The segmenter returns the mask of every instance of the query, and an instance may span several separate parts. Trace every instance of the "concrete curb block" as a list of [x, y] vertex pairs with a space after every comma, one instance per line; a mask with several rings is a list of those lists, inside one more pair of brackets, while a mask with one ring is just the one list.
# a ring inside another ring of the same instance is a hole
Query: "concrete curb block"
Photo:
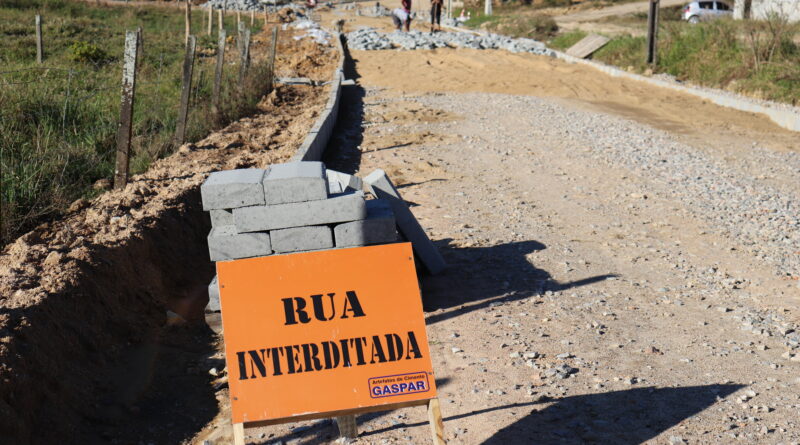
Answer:
[[[759, 104], [750, 99], [743, 96], [733, 97], [727, 94], [719, 93], [692, 86], [677, 85], [675, 83], [628, 72], [593, 60], [580, 59], [559, 51], [548, 48], [555, 57], [569, 63], [577, 63], [590, 66], [613, 77], [621, 77], [676, 91], [678, 91], [708, 100], [720, 106], [747, 112], [760, 113], [765, 115], [780, 127], [794, 131], [800, 132], [800, 113], [789, 110], [780, 109], [781, 104], [777, 103], [775, 108]], [[464, 29], [448, 26], [443, 27], [454, 31], [471, 33], [480, 35], [484, 33], [473, 30]]]
[[344, 48], [342, 42], [343, 36], [339, 33], [333, 33], [336, 44], [340, 55], [338, 64], [332, 78], [329, 98], [324, 109], [293, 157], [290, 161], [317, 161], [321, 160], [325, 149], [331, 136], [338, 117], [338, 112], [341, 96], [341, 88], [344, 77], [343, 71], [344, 65]]

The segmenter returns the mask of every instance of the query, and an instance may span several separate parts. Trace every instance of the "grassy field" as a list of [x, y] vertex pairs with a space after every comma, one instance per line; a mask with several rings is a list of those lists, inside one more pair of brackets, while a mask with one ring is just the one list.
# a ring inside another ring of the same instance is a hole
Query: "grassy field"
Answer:
[[[180, 76], [184, 52], [184, 14], [178, 9], [142, 7], [107, 7], [62, 0], [3, 0], [0, 4], [0, 187], [1, 210], [0, 246], [43, 221], [59, 216], [73, 200], [99, 193], [92, 186], [98, 179], [112, 179], [114, 167], [115, 140], [119, 116], [121, 70], [125, 31], [142, 27], [144, 46], [137, 77], [131, 168], [132, 174], [144, 171], [152, 161], [170, 153], [176, 148], [172, 141], [176, 121], [181, 85]], [[200, 30], [192, 93], [193, 104], [187, 127], [188, 141], [197, 140], [212, 130], [251, 111], [268, 86], [260, 64], [253, 65], [246, 87], [242, 92], [236, 85], [238, 66], [228, 65], [222, 92], [223, 102], [218, 112], [212, 112], [210, 104], [216, 36], [207, 36]], [[34, 16], [41, 13], [43, 20], [44, 60], [42, 66], [36, 63]], [[204, 13], [196, 7], [192, 18], [195, 29], [202, 28]], [[228, 16], [227, 31], [229, 36], [235, 34], [235, 19]], [[229, 47], [227, 53], [233, 55], [236, 47]]]

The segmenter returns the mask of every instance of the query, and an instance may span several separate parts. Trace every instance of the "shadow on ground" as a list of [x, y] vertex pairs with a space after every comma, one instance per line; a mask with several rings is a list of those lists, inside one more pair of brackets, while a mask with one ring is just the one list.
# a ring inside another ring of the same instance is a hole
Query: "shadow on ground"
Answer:
[[668, 388], [645, 387], [613, 392], [566, 397], [540, 411], [535, 410], [523, 418], [500, 430], [482, 444], [487, 445], [505, 445], [515, 443], [561, 444], [568, 443], [611, 443], [621, 445], [641, 443], [653, 438], [686, 419], [701, 412], [715, 403], [718, 397], [724, 398], [745, 385], [731, 384]]
[[[488, 407], [450, 416], [444, 413], [445, 435], [451, 443], [470, 443], [455, 435], [451, 421], [472, 418], [496, 411], [505, 410], [525, 411], [530, 407], [531, 411], [515, 422], [499, 430], [481, 444], [486, 445], [502, 445], [532, 443], [541, 444], [557, 444], [610, 443], [624, 445], [642, 443], [653, 438], [708, 408], [718, 401], [745, 386], [737, 384], [666, 388], [646, 387], [602, 393], [589, 394]], [[312, 444], [335, 438], [338, 433], [334, 422], [325, 419], [309, 426], [296, 428], [292, 433], [284, 436], [267, 438], [262, 443], [272, 443], [291, 440], [298, 444]], [[384, 433], [409, 428], [430, 428], [427, 422], [407, 423], [399, 416], [389, 416], [390, 412], [367, 414], [357, 417], [360, 425], [386, 417], [380, 422], [385, 426], [360, 433], [359, 437], [377, 441]]]
[[[294, 428], [290, 434], [274, 437], [264, 438], [264, 441], [247, 442], [250, 443], [263, 443], [267, 444], [287, 442], [298, 444], [317, 444], [324, 440], [330, 440], [339, 436], [338, 428], [335, 422], [331, 419], [321, 419], [309, 425]], [[395, 419], [391, 414], [398, 410], [393, 410], [389, 411], [381, 411], [363, 414], [357, 416], [357, 424], [362, 425], [368, 422], [377, 420], [382, 423], [386, 424], [390, 424], [394, 426], [401, 425], [401, 427], [412, 426]], [[437, 388], [442, 388], [448, 385], [451, 379], [449, 378], [436, 378], [436, 384]], [[359, 434], [359, 437], [364, 437], [375, 434], [386, 430], [382, 429]], [[427, 409], [424, 407], [417, 407], [411, 409]]]
[[[364, 103], [365, 89], [359, 85], [343, 86], [339, 114], [331, 138], [328, 143], [323, 160], [326, 166], [331, 169], [351, 174], [357, 171], [361, 161], [362, 152], [359, 148], [363, 140]], [[355, 61], [351, 56], [346, 44], [343, 45], [345, 54], [344, 73], [346, 79], [356, 80], [360, 77], [355, 67]]]
[[487, 307], [493, 304], [519, 300], [542, 294], [548, 291], [558, 291], [591, 284], [616, 276], [612, 274], [597, 275], [574, 281], [562, 283], [554, 280], [548, 272], [533, 266], [534, 253], [547, 247], [541, 243], [533, 240], [513, 242], [491, 246], [471, 247], [460, 247], [454, 244], [452, 239], [444, 239], [435, 242], [449, 266], [443, 274], [435, 276], [423, 276], [421, 281], [424, 309], [429, 312], [443, 309], [447, 311], [426, 316], [426, 323], [431, 324]]

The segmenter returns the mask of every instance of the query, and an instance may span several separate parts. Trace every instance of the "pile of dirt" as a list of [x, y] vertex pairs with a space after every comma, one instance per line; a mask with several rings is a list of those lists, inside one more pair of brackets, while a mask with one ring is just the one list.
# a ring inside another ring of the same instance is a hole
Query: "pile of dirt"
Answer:
[[[176, 154], [157, 162], [144, 174], [135, 176], [124, 190], [107, 192], [91, 202], [77, 201], [63, 220], [42, 225], [6, 247], [0, 256], [0, 435], [5, 443], [57, 443], [70, 436], [83, 443], [109, 443], [123, 422], [108, 414], [120, 412], [127, 429], [152, 430], [146, 419], [137, 424], [135, 398], [116, 398], [113, 375], [120, 367], [126, 352], [136, 345], [152, 341], [166, 321], [167, 309], [190, 321], [199, 319], [208, 297], [204, 290], [214, 271], [207, 255], [205, 238], [211, 226], [200, 205], [199, 187], [210, 171], [247, 167], [261, 167], [288, 160], [302, 141], [327, 99], [327, 89], [307, 86], [280, 86], [261, 102], [258, 114], [241, 120], [195, 144], [184, 145]], [[292, 71], [304, 76], [329, 78], [334, 68], [335, 50], [295, 40], [283, 33], [280, 41], [275, 69]], [[266, 51], [268, 37], [257, 36], [253, 46], [256, 56]], [[310, 52], [318, 63], [308, 71], [297, 53]], [[125, 437], [123, 443], [139, 442]], [[163, 402], [174, 406], [175, 399]]]

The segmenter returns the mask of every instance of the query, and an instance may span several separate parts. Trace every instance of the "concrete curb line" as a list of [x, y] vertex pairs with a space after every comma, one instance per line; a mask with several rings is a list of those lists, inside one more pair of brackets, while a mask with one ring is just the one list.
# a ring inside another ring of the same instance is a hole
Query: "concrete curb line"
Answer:
[[341, 95], [341, 89], [344, 78], [343, 70], [344, 66], [344, 49], [342, 41], [343, 37], [340, 33], [333, 33], [339, 53], [339, 61], [331, 82], [331, 88], [329, 98], [325, 108], [290, 161], [317, 161], [321, 160], [326, 147], [331, 136], [338, 117], [338, 111]]
[[672, 82], [628, 72], [599, 62], [577, 58], [555, 50], [551, 49], [557, 58], [570, 63], [577, 63], [590, 66], [611, 76], [630, 79], [688, 94], [708, 100], [718, 105], [725, 107], [747, 112], [760, 113], [766, 115], [777, 125], [790, 130], [800, 132], [800, 113], [766, 106], [756, 103], [746, 97], [733, 97], [729, 95], [691, 86], [678, 85]]
[[[772, 107], [763, 105], [743, 96], [733, 97], [729, 94], [707, 90], [699, 87], [679, 85], [675, 83], [625, 71], [615, 67], [596, 61], [576, 58], [559, 51], [548, 48], [555, 57], [569, 63], [578, 63], [592, 67], [611, 76], [629, 79], [672, 90], [681, 92], [708, 100], [720, 106], [747, 112], [760, 113], [765, 115], [780, 127], [794, 131], [800, 132], [800, 112], [781, 109], [782, 104], [773, 102], [776, 106]], [[448, 26], [442, 27], [459, 32], [466, 32], [480, 35], [485, 33], [473, 30], [464, 29]]]

